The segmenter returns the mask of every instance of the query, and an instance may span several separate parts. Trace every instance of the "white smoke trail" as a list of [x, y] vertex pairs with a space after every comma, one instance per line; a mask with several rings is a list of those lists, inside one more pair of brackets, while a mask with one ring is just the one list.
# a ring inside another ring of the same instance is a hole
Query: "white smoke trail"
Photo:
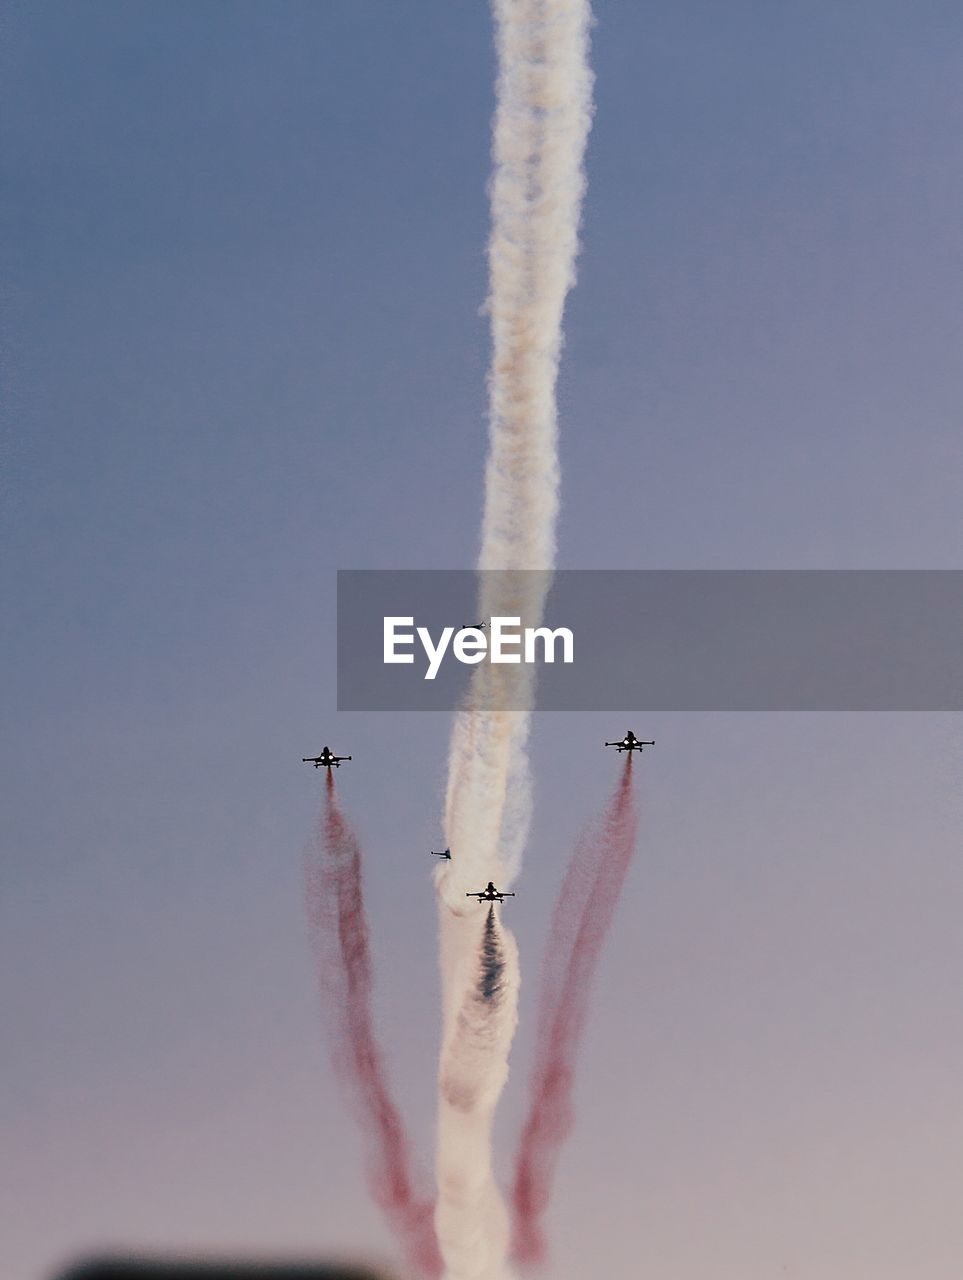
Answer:
[[[591, 117], [592, 78], [588, 66], [589, 0], [493, 0], [498, 58], [497, 101], [493, 132], [492, 225], [489, 253], [493, 360], [489, 379], [490, 439], [479, 569], [506, 571], [483, 576], [479, 604], [481, 615], [521, 616], [528, 627], [540, 623], [554, 562], [559, 479], [555, 393], [565, 296], [572, 286], [584, 177], [582, 163]], [[507, 1074], [507, 1059], [515, 1024], [519, 975], [514, 938], [499, 928], [503, 968], [499, 998], [479, 1002], [477, 988], [482, 946], [482, 911], [464, 896], [492, 879], [504, 890], [518, 873], [529, 824], [531, 795], [527, 747], [533, 689], [528, 667], [480, 665], [476, 670], [468, 703], [455, 717], [450, 748], [445, 831], [454, 859], [438, 868], [444, 1020], [440, 1075], [436, 1230], [451, 1280], [500, 1280], [507, 1275], [508, 1219], [491, 1170], [491, 1123]]]

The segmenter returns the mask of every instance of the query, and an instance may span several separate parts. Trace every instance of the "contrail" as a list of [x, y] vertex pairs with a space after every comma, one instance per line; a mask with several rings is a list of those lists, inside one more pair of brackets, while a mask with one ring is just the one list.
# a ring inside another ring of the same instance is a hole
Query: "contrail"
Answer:
[[619, 782], [603, 814], [579, 837], [556, 904], [543, 965], [537, 1027], [536, 1056], [531, 1085], [531, 1105], [518, 1150], [511, 1198], [513, 1215], [512, 1258], [523, 1265], [537, 1264], [545, 1259], [545, 1244], [540, 1222], [548, 1204], [558, 1154], [573, 1122], [572, 1092], [576, 1057], [585, 1023], [592, 980], [635, 847], [637, 824], [632, 785], [632, 756], [629, 752]]
[[[582, 162], [592, 111], [588, 48], [589, 0], [493, 0], [498, 66], [493, 141], [489, 297], [493, 350], [489, 379], [490, 433], [479, 569], [503, 571], [483, 576], [478, 608], [483, 616], [521, 616], [528, 627], [540, 624], [554, 563], [559, 480], [555, 391], [565, 296], [574, 283], [581, 203], [585, 184]], [[445, 826], [453, 860], [437, 870], [444, 1019], [440, 1071], [437, 1165], [439, 1193], [435, 1224], [450, 1280], [500, 1280], [509, 1275], [507, 1213], [491, 1172], [491, 1124], [508, 1069], [507, 1059], [516, 1020], [518, 985], [517, 947], [509, 930], [496, 931], [501, 969], [498, 998], [477, 1000], [479, 947], [485, 946], [477, 916], [469, 913], [464, 894], [493, 879], [504, 889], [517, 876], [529, 826], [531, 795], [527, 747], [534, 688], [528, 666], [477, 666], [468, 701], [455, 717], [450, 745]]]
[[367, 1174], [372, 1196], [385, 1213], [410, 1262], [420, 1276], [439, 1277], [442, 1265], [433, 1226], [433, 1202], [415, 1189], [409, 1140], [387, 1083], [383, 1054], [375, 1035], [372, 1014], [372, 976], [367, 919], [364, 908], [359, 841], [338, 806], [333, 777], [328, 770], [324, 808], [318, 822], [315, 842], [306, 859], [306, 892], [308, 913], [327, 1014], [333, 1015], [331, 1040], [334, 1069], [346, 1093], [351, 1097], [367, 1141]]

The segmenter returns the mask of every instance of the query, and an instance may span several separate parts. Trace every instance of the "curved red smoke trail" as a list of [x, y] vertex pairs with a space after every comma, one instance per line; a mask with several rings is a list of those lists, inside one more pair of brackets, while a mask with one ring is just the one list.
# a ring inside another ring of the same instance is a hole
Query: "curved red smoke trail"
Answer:
[[324, 805], [306, 867], [307, 908], [321, 983], [331, 1021], [332, 1058], [338, 1078], [353, 1102], [368, 1144], [368, 1181], [374, 1199], [385, 1213], [411, 1264], [425, 1277], [439, 1277], [443, 1268], [434, 1230], [432, 1201], [415, 1191], [409, 1140], [387, 1083], [384, 1056], [374, 1032], [371, 1003], [372, 976], [367, 919], [364, 911], [360, 844], [337, 803], [333, 778], [328, 770]]
[[572, 1095], [575, 1061], [587, 1013], [592, 979], [635, 846], [637, 822], [632, 785], [632, 754], [628, 753], [621, 778], [602, 815], [581, 834], [572, 855], [554, 911], [542, 973], [537, 1025], [536, 1056], [531, 1083], [531, 1104], [517, 1154], [512, 1196], [513, 1224], [512, 1258], [523, 1265], [542, 1263], [547, 1251], [540, 1221], [548, 1205], [557, 1157], [573, 1121]]

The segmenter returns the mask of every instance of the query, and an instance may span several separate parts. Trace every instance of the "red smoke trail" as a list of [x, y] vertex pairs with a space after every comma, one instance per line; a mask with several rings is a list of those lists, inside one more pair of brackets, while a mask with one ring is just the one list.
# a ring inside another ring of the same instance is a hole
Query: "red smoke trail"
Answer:
[[328, 770], [324, 812], [318, 823], [317, 838], [307, 857], [307, 906], [322, 987], [332, 1016], [332, 1053], [335, 1070], [341, 1083], [352, 1098], [368, 1144], [368, 1181], [374, 1199], [386, 1214], [412, 1265], [425, 1277], [440, 1277], [443, 1268], [433, 1226], [434, 1204], [415, 1190], [408, 1136], [387, 1084], [383, 1054], [375, 1035], [371, 1008], [372, 976], [367, 919], [364, 908], [361, 869], [361, 852], [358, 840], [338, 806], [333, 778]]
[[572, 1095], [575, 1061], [586, 1018], [592, 979], [635, 846], [637, 823], [632, 786], [632, 752], [626, 758], [622, 776], [603, 814], [579, 836], [554, 912], [543, 967], [537, 1026], [536, 1057], [531, 1084], [532, 1102], [518, 1150], [512, 1195], [513, 1225], [512, 1258], [525, 1266], [544, 1262], [546, 1251], [540, 1220], [548, 1205], [559, 1150], [573, 1123]]

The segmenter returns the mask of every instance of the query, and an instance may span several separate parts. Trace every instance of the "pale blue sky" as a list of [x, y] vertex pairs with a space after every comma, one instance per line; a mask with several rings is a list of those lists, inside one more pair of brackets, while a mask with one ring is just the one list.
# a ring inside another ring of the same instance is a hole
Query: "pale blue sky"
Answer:
[[[468, 566], [476, 548], [484, 452], [486, 195], [493, 70], [490, 18], [484, 3], [97, 1], [6, 6], [2, 119], [6, 386], [2, 449], [0, 991], [2, 1001], [0, 1271], [31, 1280], [90, 1245], [392, 1251], [363, 1187], [360, 1145], [327, 1068], [301, 900], [301, 847], [312, 822], [318, 780], [298, 762], [325, 742], [356, 757], [338, 784], [365, 841], [382, 1025], [400, 1095], [423, 1153], [430, 1156], [438, 991], [427, 849], [438, 839], [447, 718], [334, 714], [333, 615], [335, 568]], [[645, 759], [643, 837], [606, 957], [580, 1072], [577, 1129], [563, 1157], [552, 1224], [555, 1280], [595, 1274], [663, 1280], [956, 1280], [963, 1246], [959, 724], [952, 716], [623, 716], [550, 716], [535, 726], [536, 825], [513, 913], [524, 963], [523, 1019], [497, 1137], [505, 1169], [524, 1107], [534, 985], [551, 903], [574, 832], [604, 798], [615, 768], [597, 744], [630, 725], [659, 744]], [[598, 81], [579, 283], [569, 308], [562, 378], [562, 563], [575, 567], [960, 567], [963, 205], [963, 16], [955, 3], [678, 4], [599, 0], [592, 58]]]

